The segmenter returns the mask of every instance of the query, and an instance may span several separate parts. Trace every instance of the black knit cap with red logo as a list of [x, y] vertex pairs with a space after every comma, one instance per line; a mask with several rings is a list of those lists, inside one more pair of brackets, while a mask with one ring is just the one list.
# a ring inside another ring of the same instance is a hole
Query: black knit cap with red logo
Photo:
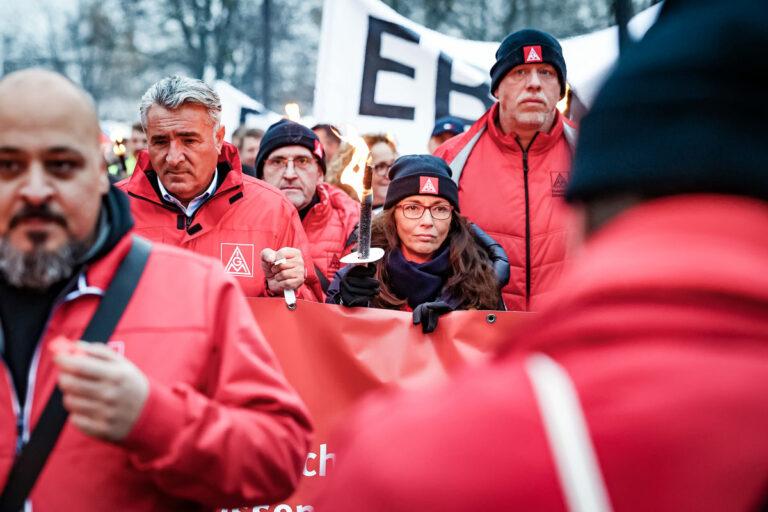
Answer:
[[768, 3], [764, 0], [666, 0], [657, 21], [640, 41], [623, 53], [614, 71], [598, 94], [590, 111], [582, 122], [570, 183], [566, 194], [567, 200], [583, 203], [626, 195], [650, 198], [677, 194], [712, 193], [739, 195], [768, 200], [768, 130], [766, 123], [768, 108], [765, 97], [768, 62], [764, 53], [768, 45]]
[[496, 62], [491, 69], [490, 73], [492, 81], [491, 90], [494, 94], [502, 79], [516, 66], [526, 64], [535, 64], [546, 63], [552, 65], [556, 70], [561, 89], [560, 94], [561, 99], [565, 94], [566, 86], [567, 69], [562, 53], [562, 48], [556, 39], [548, 33], [534, 29], [524, 29], [509, 34], [503, 40], [496, 53]]
[[269, 157], [272, 152], [282, 147], [296, 145], [305, 147], [311, 152], [319, 164], [324, 174], [326, 173], [325, 154], [324, 149], [319, 139], [315, 133], [307, 127], [286, 118], [271, 125], [265, 133], [262, 139], [255, 163], [256, 173], [256, 177], [262, 179], [264, 163]]
[[393, 164], [389, 172], [390, 183], [384, 204], [384, 210], [395, 206], [402, 200], [410, 196], [419, 195], [433, 195], [447, 200], [455, 209], [459, 212], [458, 189], [456, 184], [451, 178], [452, 172], [449, 166], [440, 158], [430, 155], [405, 155], [398, 158]]

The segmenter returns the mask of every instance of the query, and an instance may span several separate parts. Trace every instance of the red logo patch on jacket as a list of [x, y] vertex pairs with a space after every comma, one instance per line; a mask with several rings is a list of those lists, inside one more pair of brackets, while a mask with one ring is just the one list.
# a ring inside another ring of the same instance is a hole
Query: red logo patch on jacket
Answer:
[[253, 272], [254, 246], [249, 244], [221, 243], [221, 261], [224, 266], [226, 272], [232, 275], [238, 276], [253, 277]]
[[527, 63], [542, 62], [542, 53], [540, 44], [533, 46], [523, 46], [523, 52], [524, 62]]
[[437, 178], [428, 176], [421, 176], [420, 181], [419, 194], [427, 194], [438, 195], [439, 191], [439, 182]]
[[338, 270], [341, 266], [341, 263], [338, 254], [333, 254], [329, 266], [329, 272], [334, 272]]
[[550, 172], [551, 178], [552, 196], [564, 196], [566, 192], [569, 177], [567, 172]]

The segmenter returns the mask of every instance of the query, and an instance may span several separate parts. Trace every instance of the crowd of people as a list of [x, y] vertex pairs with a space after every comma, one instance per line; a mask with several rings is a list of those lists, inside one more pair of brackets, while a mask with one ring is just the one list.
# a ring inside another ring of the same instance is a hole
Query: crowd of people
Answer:
[[204, 510], [277, 502], [291, 495], [301, 475], [312, 430], [310, 413], [287, 381], [245, 300], [294, 293], [301, 299], [350, 307], [406, 310], [425, 334], [439, 329], [441, 315], [472, 309], [537, 313], [491, 363], [469, 372], [442, 388], [375, 399], [351, 416], [339, 433], [338, 466], [316, 510], [474, 510], [486, 508], [587, 511], [758, 510], [768, 502], [768, 409], [760, 402], [768, 386], [768, 189], [762, 84], [768, 31], [767, 5], [747, 0], [667, 0], [654, 28], [621, 58], [580, 128], [555, 107], [566, 92], [567, 66], [556, 37], [534, 28], [512, 32], [500, 43], [490, 75], [494, 104], [472, 125], [453, 117], [438, 119], [424, 143], [430, 154], [400, 155], [390, 134], [367, 133], [372, 201], [371, 245], [384, 251], [379, 261], [344, 265], [341, 258], [360, 249], [361, 201], [339, 178], [354, 149], [332, 125], [279, 121], [263, 131], [242, 127], [226, 142], [219, 96], [203, 80], [171, 75], [151, 85], [141, 99], [124, 156], [110, 167], [104, 160], [95, 105], [86, 92], [56, 72], [28, 68], [0, 78], [0, 350], [5, 376], [0, 382], [0, 511], [53, 510], [65, 499], [76, 510]]

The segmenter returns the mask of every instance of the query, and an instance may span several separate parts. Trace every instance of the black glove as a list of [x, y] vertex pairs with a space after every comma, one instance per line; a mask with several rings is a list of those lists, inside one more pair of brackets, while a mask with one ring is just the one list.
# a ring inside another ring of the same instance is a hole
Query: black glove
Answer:
[[424, 333], [431, 333], [436, 329], [439, 317], [454, 310], [452, 306], [442, 301], [437, 301], [419, 304], [413, 311], [413, 324], [422, 324], [422, 329]]
[[375, 265], [356, 265], [347, 272], [340, 282], [340, 294], [343, 305], [352, 307], [357, 306], [368, 306], [371, 299], [379, 293], [379, 282], [375, 277], [376, 269]]

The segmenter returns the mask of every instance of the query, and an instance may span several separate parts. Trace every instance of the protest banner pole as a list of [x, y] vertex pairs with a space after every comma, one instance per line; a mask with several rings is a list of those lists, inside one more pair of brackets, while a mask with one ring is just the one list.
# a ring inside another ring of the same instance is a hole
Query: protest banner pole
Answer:
[[632, 17], [632, 7], [629, 0], [614, 0], [615, 17], [618, 29], [618, 36], [619, 52], [620, 54], [624, 52], [632, 41], [628, 31], [628, 25], [629, 21]]

